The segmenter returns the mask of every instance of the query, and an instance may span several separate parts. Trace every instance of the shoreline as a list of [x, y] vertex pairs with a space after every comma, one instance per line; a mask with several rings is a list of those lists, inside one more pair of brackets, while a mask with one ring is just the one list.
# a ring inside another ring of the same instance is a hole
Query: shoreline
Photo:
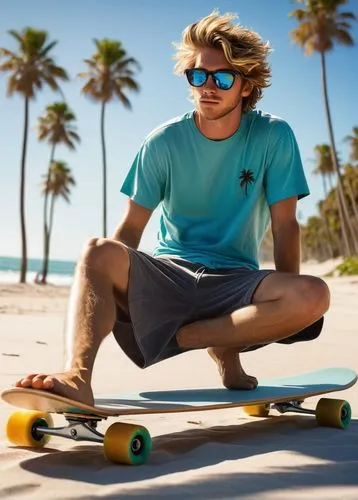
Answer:
[[[324, 274], [335, 269], [335, 267], [341, 263], [343, 259], [342, 257], [338, 257], [338, 258], [326, 260], [321, 262], [312, 260], [301, 262], [301, 275], [306, 270], [310, 270], [310, 272]], [[74, 274], [64, 274], [48, 273], [48, 286], [62, 286], [66, 287], [71, 286]], [[19, 276], [19, 270], [0, 270], [0, 286], [18, 284]], [[36, 271], [27, 271], [27, 284], [35, 284]], [[260, 261], [260, 269], [274, 268], [274, 263], [271, 261]]]

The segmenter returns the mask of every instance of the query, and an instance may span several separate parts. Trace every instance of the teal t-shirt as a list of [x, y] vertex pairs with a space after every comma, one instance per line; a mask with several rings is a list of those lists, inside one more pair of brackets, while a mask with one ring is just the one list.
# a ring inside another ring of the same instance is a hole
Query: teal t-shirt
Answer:
[[270, 206], [274, 203], [294, 195], [299, 199], [309, 194], [308, 188], [297, 143], [291, 128], [285, 121], [272, 115], [255, 110], [243, 114], [239, 128], [230, 138], [217, 141], [206, 138], [196, 127], [193, 110], [164, 124], [148, 134], [136, 156], [120, 191], [139, 204], [149, 209], [154, 209], [161, 203], [160, 225], [157, 244], [153, 252], [154, 256], [168, 256], [180, 258], [212, 268], [244, 267], [252, 269], [259, 269], [258, 257], [260, 245], [270, 222]]

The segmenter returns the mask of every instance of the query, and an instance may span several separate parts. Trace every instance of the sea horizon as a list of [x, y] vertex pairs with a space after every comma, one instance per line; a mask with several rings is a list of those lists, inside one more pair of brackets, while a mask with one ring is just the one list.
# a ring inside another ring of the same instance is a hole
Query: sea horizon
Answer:
[[[76, 262], [71, 260], [59, 259], [49, 259], [49, 270], [47, 279], [48, 283], [56, 285], [69, 285], [72, 283]], [[4, 256], [0, 256], [0, 283], [5, 284], [19, 283], [19, 278], [21, 266], [21, 258], [17, 257]], [[27, 283], [33, 283], [38, 272], [40, 272], [42, 268], [43, 258], [27, 258], [27, 274], [26, 279]]]

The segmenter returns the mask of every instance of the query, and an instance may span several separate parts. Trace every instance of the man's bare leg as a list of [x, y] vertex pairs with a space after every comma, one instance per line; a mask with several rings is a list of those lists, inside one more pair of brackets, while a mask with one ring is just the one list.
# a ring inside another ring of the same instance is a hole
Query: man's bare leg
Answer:
[[67, 321], [67, 357], [64, 372], [55, 374], [33, 373], [16, 382], [17, 387], [31, 387], [37, 389], [46, 389], [88, 404], [93, 404], [93, 395], [91, 387], [91, 379], [94, 362], [100, 345], [103, 340], [111, 331], [115, 322], [116, 312], [115, 294], [125, 298], [127, 292], [129, 268], [129, 257], [125, 246], [115, 240], [93, 239], [89, 243], [77, 265], [74, 282], [71, 293]]
[[187, 348], [208, 348], [209, 353], [217, 363], [224, 385], [231, 389], [251, 389], [256, 387], [257, 381], [254, 377], [247, 375], [242, 367], [239, 352], [250, 346], [254, 345], [271, 343], [289, 337], [318, 320], [328, 310], [330, 296], [328, 288], [324, 281], [316, 277], [286, 273], [276, 272], [263, 279], [256, 291], [251, 305], [235, 311], [231, 314], [213, 319], [199, 321], [183, 326], [177, 333], [177, 340], [180, 347]]

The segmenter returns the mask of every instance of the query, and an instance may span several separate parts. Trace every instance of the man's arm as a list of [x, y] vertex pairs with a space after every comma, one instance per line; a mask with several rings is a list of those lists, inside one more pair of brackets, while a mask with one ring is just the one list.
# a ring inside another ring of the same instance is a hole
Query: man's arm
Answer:
[[143, 232], [153, 212], [153, 210], [148, 209], [129, 199], [126, 212], [122, 220], [116, 229], [112, 237], [112, 239], [122, 242], [127, 246], [136, 249], [138, 248]]
[[277, 271], [290, 272], [299, 274], [300, 270], [301, 249], [300, 244], [300, 227], [296, 218], [296, 213], [297, 197], [291, 197], [275, 203], [270, 207], [271, 215], [271, 224], [273, 236], [274, 250], [274, 260]]

